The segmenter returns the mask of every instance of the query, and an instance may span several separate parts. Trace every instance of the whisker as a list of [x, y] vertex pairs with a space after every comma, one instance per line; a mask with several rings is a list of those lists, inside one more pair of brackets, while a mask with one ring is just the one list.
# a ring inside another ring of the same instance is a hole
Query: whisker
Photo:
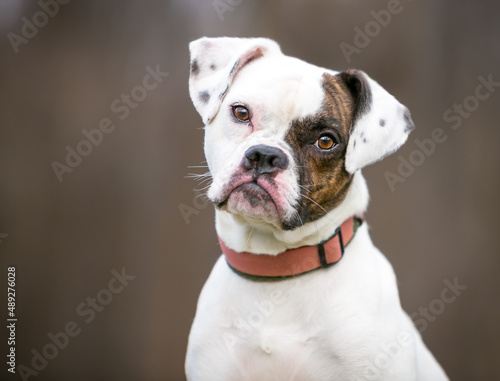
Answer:
[[208, 189], [209, 187], [210, 189], [211, 184], [210, 184], [206, 186], [201, 188], [195, 188], [194, 191], [197, 192], [202, 192]]
[[198, 182], [198, 185], [208, 184], [212, 184], [212, 179], [210, 178], [205, 178], [203, 179], [196, 179], [194, 180]]
[[205, 197], [208, 201], [209, 200], [205, 193], [200, 193], [194, 196], [197, 198], [201, 197]]
[[294, 214], [296, 215], [298, 219], [301, 223], [302, 226], [304, 226], [304, 222], [303, 222], [301, 217], [298, 211], [296, 210], [294, 210]]
[[200, 187], [201, 186], [203, 185], [209, 187], [213, 184], [212, 183], [211, 179], [206, 179], [204, 180], [203, 180], [198, 183]]
[[315, 204], [323, 211], [324, 211], [325, 215], [329, 213], [318, 203], [312, 199], [304, 195], [301, 196], [309, 200]]
[[313, 192], [305, 187], [306, 186], [299, 185], [299, 187], [310, 193], [314, 193]]
[[191, 178], [199, 178], [212, 177], [209, 171], [205, 173], [199, 174], [193, 173], [189, 173], [184, 177]]
[[246, 242], [246, 246], [248, 247], [248, 244], [250, 240], [252, 234], [254, 230], [254, 228], [253, 226], [249, 234]]
[[303, 184], [299, 186], [308, 187], [312, 187], [317, 185], [313, 183], [314, 184]]

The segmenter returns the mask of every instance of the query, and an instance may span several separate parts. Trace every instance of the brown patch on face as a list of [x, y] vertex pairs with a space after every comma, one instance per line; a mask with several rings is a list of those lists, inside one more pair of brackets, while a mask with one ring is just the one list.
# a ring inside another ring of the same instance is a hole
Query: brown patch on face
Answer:
[[[293, 150], [298, 169], [301, 198], [297, 209], [299, 218], [286, 224], [284, 229], [293, 229], [307, 222], [317, 220], [335, 207], [345, 198], [353, 177], [345, 170], [345, 158], [351, 125], [356, 107], [356, 101], [340, 75], [334, 76], [324, 73], [322, 85], [325, 97], [320, 111], [316, 114], [293, 121], [285, 139]], [[323, 150], [315, 145], [319, 138], [324, 135], [331, 136], [337, 145], [328, 150]]]

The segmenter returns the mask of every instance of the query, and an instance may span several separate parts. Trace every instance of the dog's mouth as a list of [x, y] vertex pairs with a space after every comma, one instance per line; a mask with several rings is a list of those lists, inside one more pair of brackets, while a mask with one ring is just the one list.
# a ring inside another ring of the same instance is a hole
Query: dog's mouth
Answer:
[[282, 230], [293, 230], [303, 225], [307, 219], [309, 208], [307, 205], [302, 207], [297, 203], [294, 202], [293, 189], [287, 185], [290, 183], [278, 178], [264, 175], [254, 178], [249, 174], [234, 174], [230, 181], [209, 197], [212, 202], [217, 209], [231, 214], [247, 223], [260, 225], [266, 223]]
[[[272, 197], [265, 188], [260, 185], [255, 181], [249, 181], [234, 187], [223, 201], [214, 203], [216, 207], [220, 209], [224, 209], [229, 204], [233, 201], [239, 202], [245, 200], [252, 208], [256, 208], [260, 206], [269, 206], [269, 204], [276, 205]], [[235, 198], [238, 200], [231, 200]]]
[[261, 186], [257, 182], [253, 181], [240, 185], [233, 190], [230, 195], [240, 192], [244, 195], [245, 199], [249, 202], [252, 207], [255, 208], [263, 205], [267, 205], [271, 203], [275, 204], [273, 199], [269, 193]]
[[263, 186], [256, 181], [252, 180], [235, 185], [232, 189], [228, 191], [227, 197], [222, 202], [213, 202], [218, 209], [226, 211], [233, 214], [274, 223], [280, 220], [280, 215], [278, 206], [275, 200], [267, 189], [266, 185]]

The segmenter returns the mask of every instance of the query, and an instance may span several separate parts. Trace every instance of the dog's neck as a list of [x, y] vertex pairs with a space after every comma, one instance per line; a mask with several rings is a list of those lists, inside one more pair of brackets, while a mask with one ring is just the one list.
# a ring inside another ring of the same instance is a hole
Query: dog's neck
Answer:
[[289, 249], [309, 245], [315, 245], [331, 236], [337, 227], [341, 225], [347, 218], [364, 213], [369, 202], [368, 188], [360, 170], [355, 173], [349, 190], [344, 200], [338, 206], [316, 221], [310, 222], [294, 230], [282, 230], [268, 224], [252, 225], [246, 223], [226, 212], [216, 210], [216, 229], [219, 236], [230, 249], [240, 252], [249, 252], [257, 254], [264, 254], [275, 255]]

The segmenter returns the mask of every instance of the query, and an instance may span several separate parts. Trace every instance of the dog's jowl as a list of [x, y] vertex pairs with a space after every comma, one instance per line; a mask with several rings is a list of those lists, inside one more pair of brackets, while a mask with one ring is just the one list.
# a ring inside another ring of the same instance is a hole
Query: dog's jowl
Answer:
[[[360, 170], [397, 150], [406, 140], [413, 127], [409, 111], [377, 83], [360, 70], [338, 72], [318, 67], [283, 54], [275, 42], [262, 38], [203, 38], [190, 43], [191, 65], [189, 85], [191, 98], [205, 125], [205, 153], [212, 181], [206, 195], [216, 208], [216, 228], [222, 253], [201, 293], [189, 339], [185, 372], [189, 381], [280, 380], [395, 380], [447, 380], [446, 375], [425, 345], [411, 320], [401, 308], [394, 273], [389, 263], [371, 241], [363, 216], [368, 204], [368, 190]], [[380, 356], [386, 348], [392, 348], [382, 361]]]

